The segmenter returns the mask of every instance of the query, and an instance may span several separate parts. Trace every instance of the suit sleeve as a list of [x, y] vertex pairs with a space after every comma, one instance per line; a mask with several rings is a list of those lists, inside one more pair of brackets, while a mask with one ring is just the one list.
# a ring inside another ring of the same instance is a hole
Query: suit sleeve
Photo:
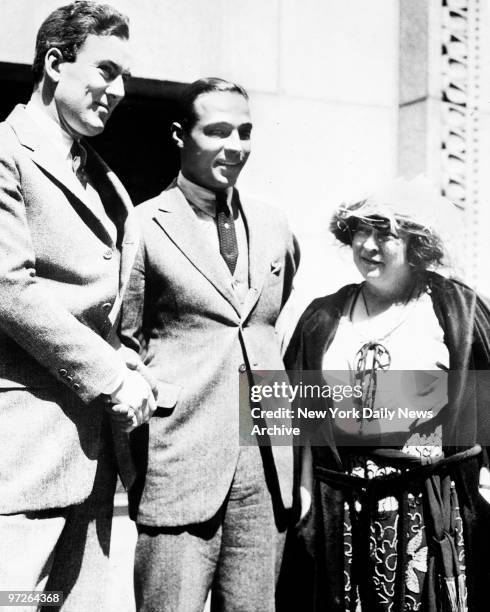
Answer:
[[293, 280], [299, 266], [300, 260], [300, 249], [299, 244], [295, 236], [291, 232], [288, 225], [287, 230], [289, 235], [288, 240], [288, 246], [286, 255], [285, 266], [284, 287], [281, 304], [281, 309], [283, 308], [290, 296], [293, 289]]
[[[151, 287], [147, 279], [151, 278], [150, 272], [147, 261], [147, 252], [144, 237], [142, 237], [132, 270], [126, 293], [123, 301], [120, 328], [120, 337], [123, 345], [135, 352], [144, 360], [147, 350], [147, 333], [144, 326], [151, 326], [151, 321], [146, 321], [146, 318], [150, 319], [154, 315], [149, 307], [149, 298]], [[161, 380], [160, 372], [156, 372], [157, 381], [153, 377], [155, 371], [143, 366], [144, 370], [143, 374], [152, 386], [156, 388], [157, 406], [161, 408], [174, 408], [183, 390], [179, 385]], [[144, 219], [140, 219], [140, 228], [144, 230]]]
[[29, 230], [18, 169], [12, 154], [7, 153], [3, 145], [0, 149], [0, 328], [53, 375], [67, 385], [87, 403], [94, 399], [104, 390], [116, 384], [124, 363], [109, 344], [88, 327], [80, 322], [39, 283], [36, 274], [36, 261], [35, 250]]
[[145, 260], [145, 252], [144, 239], [142, 237], [131, 273], [130, 278], [123, 302], [122, 307], [120, 327], [120, 335], [122, 343], [127, 347], [131, 349], [141, 356], [145, 350], [146, 346], [143, 335], [143, 314], [145, 302], [146, 279]]

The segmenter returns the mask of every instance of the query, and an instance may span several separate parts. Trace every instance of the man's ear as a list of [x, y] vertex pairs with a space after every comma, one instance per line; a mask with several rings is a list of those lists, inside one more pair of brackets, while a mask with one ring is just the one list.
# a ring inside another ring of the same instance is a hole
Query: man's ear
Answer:
[[171, 127], [172, 139], [176, 144], [178, 148], [182, 149], [184, 146], [183, 138], [184, 140], [184, 130], [180, 123], [176, 122], [173, 122]]
[[57, 83], [60, 78], [60, 67], [64, 61], [65, 61], [61, 52], [58, 48], [54, 47], [47, 51], [44, 62], [44, 69], [45, 73], [53, 82]]

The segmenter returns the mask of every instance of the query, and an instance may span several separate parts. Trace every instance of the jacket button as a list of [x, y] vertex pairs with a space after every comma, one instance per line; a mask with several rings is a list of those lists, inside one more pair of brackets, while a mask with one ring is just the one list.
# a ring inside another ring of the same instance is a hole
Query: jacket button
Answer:
[[66, 377], [68, 382], [71, 383], [73, 382], [73, 377], [69, 376]]
[[78, 383], [74, 383], [73, 386], [73, 387], [75, 390], [79, 390], [80, 389], [80, 385]]
[[104, 259], [109, 260], [113, 257], [113, 250], [111, 249], [107, 249], [104, 253], [103, 255]]
[[241, 373], [245, 373], [247, 370], [247, 368], [245, 364], [241, 364], [238, 369], [239, 372]]
[[110, 303], [105, 303], [102, 305], [102, 309], [105, 311], [107, 311], [111, 310], [112, 306], [112, 304]]
[[66, 377], [67, 373], [67, 370], [63, 368], [61, 369], [59, 369], [59, 374], [64, 377]]

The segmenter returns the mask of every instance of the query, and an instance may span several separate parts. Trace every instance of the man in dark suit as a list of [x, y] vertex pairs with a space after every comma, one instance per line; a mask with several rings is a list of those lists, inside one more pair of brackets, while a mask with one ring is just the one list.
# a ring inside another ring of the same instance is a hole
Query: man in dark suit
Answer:
[[160, 406], [148, 427], [144, 426], [133, 433], [134, 453], [140, 474], [130, 494], [130, 511], [139, 528], [135, 572], [137, 608], [142, 611], [202, 612], [210, 588], [212, 592], [212, 610], [273, 611], [275, 583], [282, 554], [286, 511], [291, 505], [292, 471], [291, 447], [260, 448], [251, 436], [251, 446], [239, 446], [239, 377], [254, 370], [284, 370], [274, 324], [290, 292], [299, 256], [283, 213], [239, 194], [234, 185], [249, 156], [252, 126], [247, 93], [241, 86], [211, 77], [189, 85], [182, 96], [182, 119], [173, 125], [173, 136], [181, 155], [181, 172], [167, 190], [134, 210], [142, 230], [142, 241], [123, 306], [122, 327], [123, 341], [138, 352], [158, 382]]
[[[155, 406], [151, 388], [142, 374], [142, 366], [119, 343], [115, 329], [138, 242], [138, 232], [128, 215], [132, 205], [120, 182], [83, 138], [101, 133], [111, 113], [122, 98], [128, 62], [128, 25], [127, 18], [111, 7], [81, 0], [52, 12], [38, 32], [33, 70], [35, 85], [28, 106], [17, 106], [0, 128], [0, 590], [59, 590], [64, 592], [64, 610], [104, 610], [103, 587], [108, 558], [117, 455], [122, 476], [131, 479], [130, 464], [125, 461], [124, 433], [149, 418]], [[112, 419], [104, 418], [107, 402], [112, 402]]]

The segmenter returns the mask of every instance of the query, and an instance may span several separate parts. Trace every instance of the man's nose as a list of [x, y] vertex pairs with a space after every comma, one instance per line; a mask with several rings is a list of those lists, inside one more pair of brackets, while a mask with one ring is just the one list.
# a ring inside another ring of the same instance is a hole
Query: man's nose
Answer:
[[110, 96], [119, 100], [123, 98], [125, 94], [125, 86], [124, 81], [122, 75], [118, 75], [115, 79], [113, 79], [106, 89], [106, 93]]
[[233, 130], [229, 135], [226, 141], [225, 145], [225, 149], [230, 152], [241, 154], [243, 149], [243, 144], [239, 134], [237, 130]]

